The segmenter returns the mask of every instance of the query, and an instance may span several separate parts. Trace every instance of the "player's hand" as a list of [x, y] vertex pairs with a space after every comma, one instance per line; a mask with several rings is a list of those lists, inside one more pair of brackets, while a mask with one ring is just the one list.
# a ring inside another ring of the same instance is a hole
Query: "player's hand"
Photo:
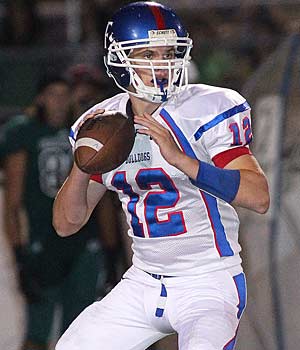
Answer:
[[98, 117], [102, 115], [105, 111], [105, 109], [99, 109], [95, 111], [95, 112], [87, 114], [80, 122], [77, 127], [77, 129], [76, 127], [77, 133], [78, 131], [85, 122], [89, 119], [93, 119]]
[[166, 161], [172, 165], [176, 166], [180, 163], [180, 159], [185, 156], [176, 143], [174, 139], [169, 130], [159, 123], [148, 113], [145, 113], [141, 116], [134, 116], [134, 122], [146, 128], [140, 128], [136, 131], [142, 134], [149, 135], [156, 143], [159, 147], [162, 155]]

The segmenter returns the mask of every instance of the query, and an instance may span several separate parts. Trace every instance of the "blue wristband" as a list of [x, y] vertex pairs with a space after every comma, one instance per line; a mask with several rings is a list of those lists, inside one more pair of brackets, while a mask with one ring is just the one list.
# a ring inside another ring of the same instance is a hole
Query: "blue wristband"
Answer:
[[238, 191], [240, 183], [240, 170], [232, 170], [219, 168], [209, 164], [205, 162], [199, 161], [199, 168], [196, 180], [191, 180], [192, 183], [199, 188], [229, 203], [233, 201]]

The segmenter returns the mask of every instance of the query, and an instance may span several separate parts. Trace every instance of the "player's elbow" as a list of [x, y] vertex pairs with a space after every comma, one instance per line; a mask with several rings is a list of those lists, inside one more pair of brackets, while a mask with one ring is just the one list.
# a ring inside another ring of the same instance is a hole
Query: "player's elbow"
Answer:
[[265, 214], [268, 210], [270, 206], [270, 196], [269, 191], [267, 185], [264, 191], [263, 189], [256, 197], [257, 198], [255, 208], [254, 210], [258, 213], [261, 214]]
[[77, 232], [78, 232], [81, 227], [78, 225], [74, 224], [55, 216], [53, 216], [52, 224], [57, 234], [61, 237], [67, 237]]
[[54, 204], [53, 209], [52, 224], [54, 228], [58, 235], [62, 237], [66, 237], [71, 235], [79, 231], [86, 222], [85, 217], [86, 219], [86, 211], [78, 210], [73, 208], [73, 210], [66, 210], [64, 206], [60, 205], [58, 201], [55, 201]]
[[52, 224], [55, 230], [58, 235], [58, 236], [62, 237], [66, 237], [72, 234], [72, 232], [66, 228], [67, 227], [58, 223], [53, 220]]
[[262, 181], [256, 185], [252, 191], [243, 191], [238, 194], [233, 203], [237, 205], [248, 209], [259, 214], [264, 214], [268, 211], [270, 204], [270, 196], [267, 181], [262, 177]]
[[264, 198], [266, 199], [260, 202], [262, 203], [258, 203], [260, 204], [256, 207], [256, 212], [260, 214], [265, 214], [268, 210], [270, 205], [270, 201], [269, 196], [268, 198]]

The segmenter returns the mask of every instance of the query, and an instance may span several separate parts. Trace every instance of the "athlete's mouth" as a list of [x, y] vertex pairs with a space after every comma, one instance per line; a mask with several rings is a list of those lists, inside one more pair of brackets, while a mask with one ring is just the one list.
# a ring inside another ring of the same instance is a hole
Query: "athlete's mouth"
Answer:
[[[168, 79], [164, 78], [160, 79], [156, 78], [156, 82], [157, 86], [161, 89], [161, 92], [165, 86], [166, 87], [168, 84]], [[154, 80], [152, 78], [151, 83], [154, 84]]]
[[[160, 79], [156, 78], [156, 83], [158, 87], [159, 88], [162, 95], [161, 100], [163, 102], [167, 101], [167, 89], [164, 88], [168, 86], [168, 79], [164, 78]], [[154, 80], [150, 81], [154, 84]]]

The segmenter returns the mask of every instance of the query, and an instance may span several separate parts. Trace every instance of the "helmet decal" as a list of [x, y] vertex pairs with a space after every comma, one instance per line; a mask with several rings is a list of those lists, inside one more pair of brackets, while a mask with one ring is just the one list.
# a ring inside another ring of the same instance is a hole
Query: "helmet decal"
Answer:
[[157, 29], [161, 30], [166, 28], [164, 18], [158, 6], [149, 5], [149, 7], [152, 12], [156, 22], [157, 28]]

